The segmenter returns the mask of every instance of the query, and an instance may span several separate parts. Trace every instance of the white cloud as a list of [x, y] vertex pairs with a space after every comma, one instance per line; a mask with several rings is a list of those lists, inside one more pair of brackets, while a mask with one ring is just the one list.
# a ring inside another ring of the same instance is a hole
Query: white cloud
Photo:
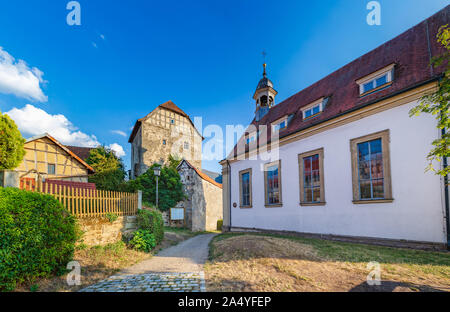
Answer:
[[43, 92], [40, 84], [46, 82], [42, 79], [44, 73], [35, 67], [31, 68], [22, 60], [16, 61], [14, 57], [0, 47], [0, 93], [13, 94], [18, 97], [25, 98], [32, 101], [46, 102], [48, 98]]
[[62, 144], [86, 147], [96, 147], [100, 144], [95, 136], [86, 134], [78, 130], [64, 115], [60, 114], [52, 115], [41, 109], [37, 108], [32, 105], [28, 104], [21, 109], [15, 108], [7, 112], [6, 112], [16, 123], [23, 135], [27, 134], [33, 136], [48, 133], [62, 143]]
[[96, 48], [98, 47], [96, 43], [94, 42], [92, 42], [93, 47]]
[[107, 146], [107, 148], [111, 149], [116, 155], [116, 156], [120, 158], [126, 156], [126, 154], [122, 146], [116, 143], [114, 143]]
[[105, 35], [103, 34], [101, 34], [99, 35], [102, 40], [106, 40]]
[[112, 133], [120, 135], [124, 137], [127, 137], [127, 134], [124, 132], [120, 130], [111, 130]]

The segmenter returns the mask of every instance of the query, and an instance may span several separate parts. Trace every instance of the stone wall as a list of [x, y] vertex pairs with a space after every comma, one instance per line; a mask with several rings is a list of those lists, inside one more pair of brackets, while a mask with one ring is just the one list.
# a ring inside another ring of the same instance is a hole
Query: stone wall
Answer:
[[[179, 220], [171, 221], [170, 218], [170, 211], [168, 210], [163, 212], [162, 213], [163, 220], [164, 222], [164, 226], [177, 228], [181, 228], [185, 227], [184, 221], [183, 220]], [[182, 208], [184, 204], [184, 202], [182, 202], [177, 205], [178, 208]]]
[[203, 186], [206, 207], [206, 211], [205, 230], [208, 231], [212, 231], [217, 230], [217, 221], [223, 219], [222, 196], [222, 189], [214, 185], [207, 181], [203, 180], [202, 182]]
[[103, 245], [120, 241], [123, 236], [127, 236], [137, 228], [136, 216], [127, 216], [123, 217], [120, 217], [115, 221], [111, 223], [108, 219], [100, 217], [96, 218], [77, 219], [81, 229], [84, 233], [80, 241], [88, 246]]

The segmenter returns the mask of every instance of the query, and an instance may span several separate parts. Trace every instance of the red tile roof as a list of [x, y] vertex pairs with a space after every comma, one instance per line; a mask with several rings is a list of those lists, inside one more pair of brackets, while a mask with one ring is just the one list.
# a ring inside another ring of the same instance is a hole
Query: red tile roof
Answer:
[[[450, 23], [450, 5], [449, 5], [431, 17], [400, 35], [350, 63], [270, 109], [266, 116], [262, 118], [260, 122], [253, 120], [252, 124], [256, 126], [267, 125], [268, 132], [267, 139], [270, 143], [270, 124], [275, 121], [287, 115], [294, 115], [287, 128], [280, 132], [280, 138], [287, 136], [351, 111], [376, 102], [437, 78], [441, 76], [444, 68], [434, 69], [430, 66], [430, 58], [445, 51], [436, 41], [436, 35], [440, 26]], [[361, 98], [356, 80], [395, 63], [395, 76], [392, 86]], [[304, 121], [300, 109], [323, 97], [331, 97], [325, 109], [319, 116]], [[229, 157], [236, 156], [237, 144]], [[244, 140], [243, 136], [240, 141]]]
[[219, 183], [214, 180], [206, 174], [194, 166], [188, 161], [184, 159], [183, 159], [178, 166], [178, 169], [184, 161], [185, 162], [188, 164], [189, 168], [190, 167], [204, 180], [220, 188], [224, 187]]
[[84, 147], [70, 146], [65, 146], [69, 149], [82, 159], [85, 161], [86, 161], [90, 154], [90, 151], [95, 148]]

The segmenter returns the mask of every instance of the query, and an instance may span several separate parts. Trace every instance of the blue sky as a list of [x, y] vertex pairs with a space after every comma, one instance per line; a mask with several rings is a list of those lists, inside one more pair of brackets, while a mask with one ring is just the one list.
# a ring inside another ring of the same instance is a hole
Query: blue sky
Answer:
[[[107, 145], [114, 144], [121, 145], [126, 153], [125, 164], [129, 167], [130, 146], [127, 142], [133, 123], [162, 103], [170, 99], [192, 117], [202, 116], [204, 125], [248, 124], [252, 120], [255, 108], [252, 96], [262, 73], [262, 50], [267, 52], [268, 74], [279, 94], [276, 99], [278, 103], [425, 19], [446, 6], [449, 0], [381, 0], [382, 26], [369, 26], [366, 22], [368, 0], [278, 1], [143, 1], [81, 0], [81, 26], [67, 26], [67, 0], [1, 0], [0, 21], [0, 45], [15, 61], [10, 61], [22, 74], [24, 90], [9, 90], [11, 83], [5, 83], [0, 66], [0, 110], [4, 112], [16, 109], [16, 115], [26, 119], [33, 114], [38, 119], [22, 131], [25, 137], [48, 126], [55, 131], [67, 132], [68, 143], [79, 142], [84, 144], [94, 141]], [[220, 172], [217, 161], [203, 161], [203, 168]], [[40, 81], [29, 80], [30, 73]], [[27, 65], [17, 64], [22, 59]]]

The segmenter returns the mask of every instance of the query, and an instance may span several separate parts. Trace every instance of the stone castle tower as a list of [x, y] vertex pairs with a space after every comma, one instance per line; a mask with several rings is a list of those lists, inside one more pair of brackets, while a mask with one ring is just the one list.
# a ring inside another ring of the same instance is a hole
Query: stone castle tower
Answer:
[[196, 128], [188, 115], [171, 101], [169, 101], [160, 105], [145, 117], [138, 120], [135, 125], [129, 140], [132, 146], [131, 151], [131, 178], [133, 179], [144, 173], [155, 163], [163, 164], [167, 162], [170, 154], [187, 160], [196, 168], [201, 169], [202, 153], [202, 144], [203, 138]]

